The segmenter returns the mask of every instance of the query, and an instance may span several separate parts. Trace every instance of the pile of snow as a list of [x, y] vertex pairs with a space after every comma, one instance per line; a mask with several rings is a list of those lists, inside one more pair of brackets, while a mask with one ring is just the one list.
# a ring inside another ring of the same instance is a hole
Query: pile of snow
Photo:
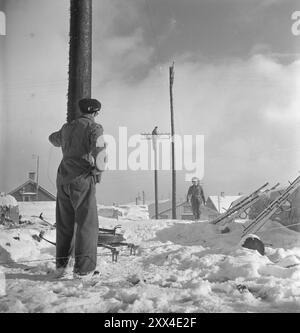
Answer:
[[[43, 242], [39, 242], [36, 240], [39, 233], [42, 228], [10, 229], [6, 230], [2, 228], [0, 230], [0, 263], [11, 262], [20, 263], [23, 261], [33, 261], [40, 259], [51, 259], [55, 251], [55, 247], [49, 243]], [[49, 238], [55, 239], [55, 231], [48, 231]], [[49, 256], [47, 253], [47, 249], [49, 249]]]
[[118, 207], [123, 212], [122, 217], [123, 218], [127, 220], [131, 220], [135, 221], [142, 220], [148, 220], [149, 218], [148, 206], [146, 205], [122, 205]]
[[117, 211], [119, 211], [117, 207], [113, 206], [106, 206], [98, 204], [97, 207], [98, 214], [99, 216], [109, 218], [113, 218]]
[[114, 218], [130, 220], [144, 220], [149, 219], [148, 205], [142, 205], [128, 204], [130, 205], [110, 206], [98, 205], [98, 213], [100, 217]]
[[0, 207], [6, 206], [9, 207], [16, 207], [18, 206], [18, 202], [16, 200], [13, 196], [4, 194], [5, 193], [0, 193]]
[[[149, 219], [148, 205], [137, 205], [133, 204], [116, 206], [110, 206], [98, 204], [97, 207], [99, 217], [111, 218], [115, 218], [118, 216], [119, 219], [134, 220], [144, 220]], [[46, 201], [44, 202], [19, 202], [19, 207], [20, 213], [24, 219], [29, 219], [33, 217], [38, 217], [42, 212], [45, 219], [53, 224], [55, 223], [55, 213], [56, 201]]]
[[54, 224], [55, 222], [55, 212], [56, 202], [54, 201], [46, 201], [42, 202], [19, 202], [19, 211], [20, 213], [24, 219], [32, 219], [33, 216], [37, 217], [42, 213], [45, 218], [50, 222]]
[[[199, 222], [168, 220], [156, 220], [138, 219], [141, 213], [131, 207], [131, 219], [116, 219], [99, 217], [100, 227], [111, 228], [119, 224], [127, 241], [139, 245], [137, 256], [130, 256], [127, 247], [120, 248], [118, 262], [113, 263], [109, 249], [98, 248], [98, 257], [97, 268], [100, 272], [100, 279], [91, 287], [75, 280], [52, 280], [46, 273], [54, 267], [55, 259], [55, 247], [45, 242], [38, 242], [33, 236], [36, 231], [33, 226], [14, 230], [0, 229], [0, 238], [1, 260], [10, 259], [15, 265], [5, 265], [6, 287], [6, 295], [1, 297], [0, 312], [152, 312], [291, 312], [300, 312], [300, 234], [290, 230], [278, 223], [270, 221], [260, 231], [258, 237], [265, 243], [265, 256], [258, 252], [241, 246], [241, 238], [243, 227], [241, 223], [231, 223], [226, 233], [222, 233], [221, 228], [205, 221]], [[55, 241], [55, 231], [48, 230], [44, 237]], [[46, 210], [41, 204], [33, 214]], [[53, 261], [27, 262], [34, 259], [44, 259]]]

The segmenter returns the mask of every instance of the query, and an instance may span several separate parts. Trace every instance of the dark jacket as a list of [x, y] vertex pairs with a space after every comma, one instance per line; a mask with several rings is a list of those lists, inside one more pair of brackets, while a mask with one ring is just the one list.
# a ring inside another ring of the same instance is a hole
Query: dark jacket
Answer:
[[49, 137], [49, 141], [56, 147], [62, 147], [63, 158], [59, 166], [57, 174], [57, 184], [62, 185], [71, 183], [79, 177], [85, 177], [94, 173], [96, 169], [95, 160], [98, 153], [106, 147], [97, 148], [96, 145], [97, 140], [103, 133], [103, 129], [101, 125], [96, 123], [93, 116], [89, 114], [85, 114], [70, 123], [66, 123], [59, 131], [52, 133]]
[[191, 199], [192, 200], [198, 200], [205, 203], [205, 201], [204, 192], [202, 188], [199, 184], [197, 185], [193, 185], [189, 188], [187, 196], [187, 200]]

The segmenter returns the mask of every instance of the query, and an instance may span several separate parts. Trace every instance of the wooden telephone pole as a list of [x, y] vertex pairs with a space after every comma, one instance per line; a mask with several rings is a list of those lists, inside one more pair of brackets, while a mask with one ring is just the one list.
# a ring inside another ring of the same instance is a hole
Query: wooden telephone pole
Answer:
[[[69, 74], [68, 93], [67, 116], [67, 122], [70, 122], [77, 118], [81, 113], [78, 105], [78, 101], [83, 98], [91, 98], [92, 66], [92, 0], [70, 0], [70, 34], [69, 57]], [[77, 224], [75, 224], [74, 232], [70, 252], [73, 258], [75, 257], [75, 243], [77, 227]]]
[[32, 158], [36, 158], [37, 159], [36, 170], [36, 201], [40, 200], [39, 199], [38, 193], [39, 191], [39, 155], [34, 154], [33, 153]]
[[39, 155], [37, 155], [37, 167], [36, 171], [37, 175], [36, 178], [37, 176], [36, 181], [36, 199], [38, 202], [39, 198], [38, 194], [39, 190]]
[[71, 6], [70, 31], [69, 68], [68, 104], [67, 109], [67, 121], [70, 122], [76, 118], [81, 114], [78, 105], [78, 101], [83, 98], [91, 98], [92, 62], [92, 0], [71, 0], [70, 5]]
[[176, 219], [176, 179], [175, 160], [175, 144], [174, 140], [175, 140], [174, 134], [175, 136], [174, 123], [173, 100], [173, 92], [174, 72], [174, 61], [171, 67], [169, 67], [170, 90], [170, 101], [171, 121], [171, 145], [172, 165], [172, 219]]

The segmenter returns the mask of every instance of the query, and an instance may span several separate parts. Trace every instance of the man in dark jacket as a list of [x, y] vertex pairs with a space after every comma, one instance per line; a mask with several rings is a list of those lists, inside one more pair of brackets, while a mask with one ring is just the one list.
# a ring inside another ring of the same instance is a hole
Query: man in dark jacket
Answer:
[[102, 126], [96, 123], [94, 119], [98, 114], [101, 108], [101, 103], [94, 99], [83, 99], [79, 101], [79, 105], [82, 115], [70, 123], [66, 123], [59, 131], [52, 133], [49, 137], [49, 141], [56, 147], [62, 147], [63, 157], [58, 169], [57, 176], [56, 225], [56, 259], [57, 277], [64, 275], [72, 250], [73, 244], [75, 248], [75, 257], [74, 274], [80, 277], [93, 274], [96, 267], [97, 257], [98, 225], [98, 219], [96, 197], [96, 183], [100, 182], [101, 174], [102, 170], [98, 170], [95, 162], [98, 154], [104, 147], [97, 147], [96, 143], [99, 137], [103, 136], [103, 130]]
[[192, 186], [190, 186], [188, 192], [187, 197], [187, 201], [191, 204], [194, 217], [195, 221], [200, 219], [201, 212], [200, 208], [202, 203], [205, 204], [205, 199], [203, 190], [200, 184], [200, 182], [198, 178], [194, 177], [192, 179]]

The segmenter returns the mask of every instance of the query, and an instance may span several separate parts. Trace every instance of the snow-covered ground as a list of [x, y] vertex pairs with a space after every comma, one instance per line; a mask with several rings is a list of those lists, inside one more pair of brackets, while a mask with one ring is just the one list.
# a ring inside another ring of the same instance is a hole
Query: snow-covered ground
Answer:
[[258, 235], [267, 245], [265, 257], [256, 251], [241, 247], [240, 242], [243, 227], [241, 223], [234, 223], [229, 226], [230, 232], [222, 234], [219, 227], [205, 222], [201, 222], [140, 219], [145, 212], [143, 208], [135, 208], [137, 218], [134, 220], [134, 209], [131, 209], [130, 218], [115, 219], [99, 217], [100, 226], [107, 228], [122, 224], [122, 231], [127, 241], [139, 245], [137, 256], [130, 256], [128, 247], [119, 248], [120, 252], [117, 263], [113, 263], [109, 249], [98, 248], [98, 267], [101, 276], [93, 285], [70, 279], [53, 280], [50, 273], [54, 268], [55, 247], [44, 241], [39, 242], [35, 239], [41, 229], [46, 231], [45, 237], [55, 241], [55, 230], [51, 230], [36, 217], [42, 212], [45, 219], [53, 223], [55, 219], [55, 203], [25, 203], [20, 205], [20, 211], [24, 219], [30, 220], [32, 224], [24, 224], [22, 228], [14, 229], [0, 229], [0, 280], [2, 271], [5, 275], [6, 295], [2, 296], [0, 287], [0, 312], [124, 312], [128, 313], [153, 312], [300, 312], [300, 233], [289, 230], [276, 222], [269, 222]]

